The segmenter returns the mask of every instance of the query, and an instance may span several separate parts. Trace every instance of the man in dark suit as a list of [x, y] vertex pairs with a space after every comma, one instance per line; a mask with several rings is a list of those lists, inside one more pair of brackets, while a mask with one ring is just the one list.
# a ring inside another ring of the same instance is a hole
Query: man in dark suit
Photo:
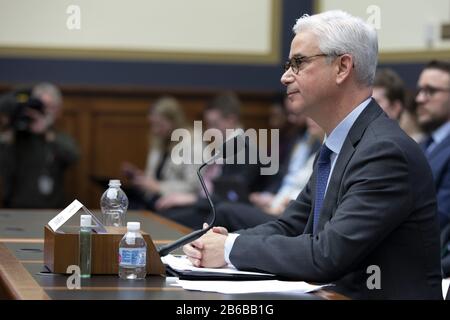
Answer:
[[300, 18], [294, 28], [295, 35], [281, 81], [286, 86], [289, 98], [322, 127], [328, 135], [315, 164], [311, 179], [295, 201], [291, 202], [282, 217], [278, 220], [232, 234], [217, 226], [201, 238], [184, 247], [184, 251], [195, 266], [220, 267], [229, 263], [242, 270], [255, 270], [273, 273], [291, 279], [336, 284], [331, 289], [353, 298], [374, 299], [442, 299], [439, 247], [439, 230], [436, 212], [436, 201], [431, 171], [418, 145], [405, 134], [394, 120], [390, 120], [371, 97], [378, 51], [376, 31], [362, 20], [341, 11], [331, 11]]
[[426, 65], [419, 78], [418, 83], [418, 93], [416, 97], [418, 121], [422, 129], [429, 135], [422, 145], [432, 170], [436, 187], [438, 215], [443, 237], [443, 257], [442, 264], [444, 276], [450, 276], [450, 253], [446, 247], [449, 236], [445, 237], [447, 227], [450, 223], [450, 63], [442, 61], [432, 61]]

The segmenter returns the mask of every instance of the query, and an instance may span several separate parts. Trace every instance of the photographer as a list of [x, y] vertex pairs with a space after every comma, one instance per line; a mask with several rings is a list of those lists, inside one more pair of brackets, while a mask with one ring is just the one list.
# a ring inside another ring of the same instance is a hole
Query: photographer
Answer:
[[33, 88], [30, 96], [25, 92], [13, 92], [2, 97], [0, 104], [0, 176], [2, 180], [2, 186], [3, 206], [13, 208], [59, 208], [65, 206], [64, 191], [64, 173], [67, 167], [76, 162], [79, 156], [78, 148], [72, 138], [55, 130], [54, 125], [62, 110], [62, 97], [58, 88], [48, 83], [40, 83]]

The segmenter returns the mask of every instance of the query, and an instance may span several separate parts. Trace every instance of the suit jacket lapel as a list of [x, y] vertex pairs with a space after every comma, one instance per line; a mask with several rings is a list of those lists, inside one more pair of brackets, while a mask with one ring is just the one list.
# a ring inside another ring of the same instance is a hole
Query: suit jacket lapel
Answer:
[[444, 149], [448, 147], [450, 144], [450, 135], [449, 135], [434, 148], [428, 156], [428, 159], [432, 160], [435, 157]]
[[[337, 206], [337, 201], [343, 175], [348, 164], [355, 151], [356, 147], [370, 123], [383, 112], [373, 99], [356, 120], [349, 132], [346, 138], [338, 156], [330, 179], [319, 219], [318, 230], [322, 230], [326, 222], [330, 220], [334, 213]], [[312, 206], [314, 209], [314, 202]], [[316, 172], [316, 167], [314, 171]]]

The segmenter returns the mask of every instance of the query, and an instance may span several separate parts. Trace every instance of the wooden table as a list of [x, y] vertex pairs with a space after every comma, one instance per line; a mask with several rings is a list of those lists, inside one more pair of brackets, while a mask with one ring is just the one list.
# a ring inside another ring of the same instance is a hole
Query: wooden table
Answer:
[[[161, 300], [196, 300], [215, 299], [220, 300], [261, 299], [265, 300], [284, 299], [346, 299], [343, 296], [327, 290], [320, 290], [312, 294], [267, 293], [230, 295], [225, 294], [189, 291], [170, 285], [175, 282], [175, 277], [147, 276], [146, 280], [136, 281], [123, 280], [116, 276], [95, 275], [88, 279], [82, 279], [80, 290], [68, 290], [66, 283], [69, 276], [62, 274], [54, 274], [47, 271], [43, 263], [44, 225], [56, 215], [57, 211], [47, 210], [12, 210], [2, 209], [0, 213], [0, 298], [13, 299], [31, 299], [35, 300], [48, 299], [78, 299], [97, 300], [102, 299]], [[127, 221], [141, 221], [141, 228], [152, 236], [156, 246], [171, 242], [189, 232], [189, 229], [149, 212], [142, 211], [128, 212]]]

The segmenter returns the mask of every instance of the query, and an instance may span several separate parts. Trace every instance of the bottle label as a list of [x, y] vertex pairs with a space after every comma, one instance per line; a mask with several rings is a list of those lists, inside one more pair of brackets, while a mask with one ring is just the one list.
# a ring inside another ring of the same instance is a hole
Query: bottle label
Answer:
[[119, 248], [119, 265], [122, 266], [129, 266], [144, 267], [146, 264], [146, 248]]

